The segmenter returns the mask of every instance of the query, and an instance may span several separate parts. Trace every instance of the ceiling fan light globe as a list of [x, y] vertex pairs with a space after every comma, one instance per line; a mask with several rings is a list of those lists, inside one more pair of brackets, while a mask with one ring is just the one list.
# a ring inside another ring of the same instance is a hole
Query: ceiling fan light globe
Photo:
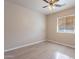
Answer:
[[51, 13], [52, 11], [53, 13], [53, 7], [49, 5], [48, 7]]
[[53, 6], [52, 8], [55, 9], [57, 7]]
[[52, 9], [50, 5], [48, 7], [50, 11]]

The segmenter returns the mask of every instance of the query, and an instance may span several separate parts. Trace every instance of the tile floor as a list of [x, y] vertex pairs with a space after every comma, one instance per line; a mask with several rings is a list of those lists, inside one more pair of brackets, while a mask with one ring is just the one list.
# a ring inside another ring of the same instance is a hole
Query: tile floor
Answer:
[[75, 49], [73, 48], [68, 47], [61, 45], [53, 43], [47, 42], [43, 42], [41, 43], [27, 47], [26, 47], [12, 51], [8, 52], [5, 53], [5, 59], [75, 59]]

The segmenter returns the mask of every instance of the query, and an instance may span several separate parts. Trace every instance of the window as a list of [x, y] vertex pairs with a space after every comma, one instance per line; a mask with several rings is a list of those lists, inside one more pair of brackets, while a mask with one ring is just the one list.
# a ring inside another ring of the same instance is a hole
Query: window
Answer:
[[59, 17], [57, 20], [57, 32], [68, 33], [74, 33], [75, 27], [75, 17], [76, 16], [73, 15], [69, 16]]

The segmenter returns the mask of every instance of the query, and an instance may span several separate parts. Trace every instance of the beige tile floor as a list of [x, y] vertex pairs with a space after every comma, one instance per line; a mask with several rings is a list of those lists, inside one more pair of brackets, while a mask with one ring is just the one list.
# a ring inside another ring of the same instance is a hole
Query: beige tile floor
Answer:
[[[27, 47], [25, 47], [20, 49], [14, 50], [16, 51], [6, 52], [5, 55], [5, 59], [75, 59], [75, 49], [61, 45], [60, 45], [53, 43], [47, 42], [43, 42], [41, 43]], [[8, 57], [7, 58], [7, 56], [8, 56]]]

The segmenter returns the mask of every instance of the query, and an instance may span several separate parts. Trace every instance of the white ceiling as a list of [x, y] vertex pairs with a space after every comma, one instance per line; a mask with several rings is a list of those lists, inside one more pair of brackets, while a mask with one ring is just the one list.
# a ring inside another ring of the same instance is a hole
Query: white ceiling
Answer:
[[[17, 4], [27, 8], [29, 8], [36, 11], [40, 12], [44, 14], [46, 14], [46, 15], [51, 13], [49, 9], [50, 8], [41, 8], [44, 6], [49, 4], [46, 3], [42, 0], [7, 0]], [[53, 9], [53, 12], [58, 12], [62, 10], [70, 8], [75, 6], [75, 0], [61, 0], [58, 2], [56, 3], [63, 4], [65, 3], [65, 5], [61, 7], [57, 7]]]

